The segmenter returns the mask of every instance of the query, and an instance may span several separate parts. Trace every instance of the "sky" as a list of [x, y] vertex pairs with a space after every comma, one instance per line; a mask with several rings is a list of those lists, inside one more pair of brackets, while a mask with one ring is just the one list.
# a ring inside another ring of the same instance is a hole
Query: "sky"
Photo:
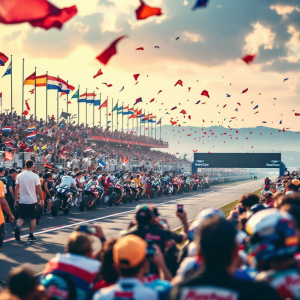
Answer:
[[[300, 113], [300, 0], [210, 0], [206, 8], [191, 9], [195, 0], [145, 0], [147, 5], [162, 8], [163, 15], [140, 21], [136, 20], [135, 11], [140, 4], [139, 0], [91, 0], [85, 1], [67, 0], [61, 1], [53, 0], [50, 2], [60, 8], [75, 5], [79, 12], [59, 30], [55, 28], [48, 30], [33, 28], [29, 24], [9, 25], [0, 24], [0, 51], [8, 56], [13, 55], [13, 108], [21, 114], [22, 84], [22, 59], [25, 58], [25, 78], [34, 72], [36, 66], [38, 76], [47, 73], [52, 76], [58, 76], [75, 86], [74, 93], [80, 84], [80, 95], [86, 91], [101, 94], [102, 101], [109, 99], [109, 110], [111, 111], [112, 102], [132, 106], [137, 98], [142, 97], [142, 103], [135, 106], [162, 119], [162, 124], [170, 124], [170, 118], [177, 119], [183, 126], [204, 126], [221, 125], [239, 128], [244, 127], [265, 126], [279, 128], [288, 128], [295, 131], [300, 130], [299, 117], [295, 117], [295, 112]], [[117, 45], [118, 52], [105, 67], [96, 58], [114, 39], [125, 34], [129, 36]], [[3, 103], [2, 110], [10, 108], [10, 75], [0, 78], [0, 90], [3, 94]], [[40, 86], [37, 90], [37, 116], [45, 118], [46, 90]], [[57, 91], [49, 90], [48, 95], [48, 113], [56, 116], [57, 106]], [[24, 99], [30, 99], [31, 114], [34, 110], [34, 96], [29, 93], [33, 86], [24, 86]], [[253, 64], [247, 65], [240, 58], [247, 54], [257, 54]], [[59, 111], [66, 110], [67, 103], [65, 95], [59, 98]], [[86, 109], [85, 104], [80, 104], [80, 122], [85, 122]], [[78, 106], [74, 98], [68, 109], [73, 114], [77, 114]], [[92, 126], [93, 114], [92, 106], [88, 106], [88, 123]], [[99, 122], [100, 111], [95, 107], [95, 125]], [[191, 116], [191, 120], [179, 113], [183, 108]], [[9, 62], [4, 67], [0, 67], [0, 77], [4, 74]], [[95, 79], [93, 77], [101, 67], [103, 74]], [[208, 90], [210, 98], [201, 95], [202, 90]], [[180, 78], [183, 82], [183, 87], [174, 85]], [[140, 74], [137, 85], [132, 74]], [[109, 88], [101, 83], [105, 82], [114, 85]], [[144, 47], [144, 51], [135, 51], [139, 47]], [[177, 106], [177, 110], [169, 111], [173, 106]], [[245, 88], [249, 89], [247, 93], [241, 94]], [[102, 110], [102, 121], [106, 112]], [[283, 83], [284, 77], [289, 79]], [[201, 99], [199, 105], [194, 104]], [[252, 109], [258, 104], [258, 109]], [[154, 102], [148, 103], [154, 98]]]

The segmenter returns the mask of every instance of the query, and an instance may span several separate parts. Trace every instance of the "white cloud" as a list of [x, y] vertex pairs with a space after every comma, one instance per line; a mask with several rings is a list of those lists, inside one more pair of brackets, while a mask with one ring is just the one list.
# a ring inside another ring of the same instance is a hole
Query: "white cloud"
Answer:
[[222, 5], [218, 5], [217, 8], [222, 8]]
[[186, 0], [184, 0], [183, 5], [186, 6], [190, 3]]
[[271, 8], [269, 9], [274, 10], [276, 11], [278, 15], [282, 15], [284, 21], [285, 20], [287, 19], [289, 14], [296, 10], [296, 11], [300, 12], [300, 8], [287, 5], [273, 5], [269, 7]]
[[300, 32], [296, 30], [293, 26], [289, 26], [288, 31], [292, 36], [292, 37], [288, 43], [286, 43], [286, 46], [288, 49], [289, 50], [288, 55], [286, 59], [288, 62], [293, 63], [298, 62], [300, 59]]
[[87, 33], [89, 29], [89, 26], [84, 24], [81, 22], [76, 22], [74, 25], [74, 27], [78, 32], [83, 33]]
[[193, 42], [197, 42], [199, 41], [204, 42], [204, 38], [199, 34], [193, 33], [187, 32], [189, 31], [184, 31], [183, 34], [187, 39]]
[[252, 24], [253, 28], [254, 28], [253, 32], [247, 35], [245, 39], [246, 43], [245, 47], [244, 48], [247, 53], [258, 53], [259, 47], [263, 45], [265, 50], [266, 49], [273, 49], [275, 36], [277, 36], [272, 32], [270, 28], [265, 27], [258, 22], [256, 24]]

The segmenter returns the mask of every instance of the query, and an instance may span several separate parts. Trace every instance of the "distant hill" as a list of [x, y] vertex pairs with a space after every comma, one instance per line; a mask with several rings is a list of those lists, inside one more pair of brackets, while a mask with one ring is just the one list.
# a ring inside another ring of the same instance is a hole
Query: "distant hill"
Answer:
[[[167, 151], [171, 153], [178, 153], [182, 156], [185, 152], [190, 160], [193, 155], [193, 150], [200, 152], [257, 152], [281, 152], [283, 161], [290, 167], [300, 167], [300, 133], [287, 130], [279, 132], [278, 129], [261, 126], [245, 128], [234, 128], [230, 129], [219, 126], [203, 127], [197, 127], [164, 125], [162, 128], [162, 138], [170, 143]], [[159, 137], [159, 128], [157, 128], [157, 137]], [[192, 136], [186, 136], [190, 134]]]

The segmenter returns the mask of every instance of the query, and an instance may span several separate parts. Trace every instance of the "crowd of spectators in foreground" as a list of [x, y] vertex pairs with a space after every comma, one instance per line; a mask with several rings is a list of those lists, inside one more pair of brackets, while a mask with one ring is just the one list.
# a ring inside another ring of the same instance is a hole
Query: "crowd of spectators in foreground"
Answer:
[[[187, 224], [188, 217], [182, 205], [174, 212], [182, 224], [182, 233], [176, 233], [171, 231], [167, 220], [160, 215], [158, 207], [154, 205], [138, 205], [135, 210], [134, 218], [127, 228], [121, 232], [119, 238], [107, 239], [100, 226], [91, 224], [78, 226], [70, 235], [66, 243], [65, 253], [58, 254], [49, 261], [39, 279], [30, 271], [22, 267], [17, 268], [10, 272], [5, 290], [0, 294], [0, 300], [24, 299], [29, 300], [56, 299], [131, 300], [153, 299], [216, 300], [259, 300], [300, 299], [299, 241], [300, 223], [300, 180], [296, 172], [272, 182], [267, 178], [261, 198], [256, 194], [246, 194], [241, 196], [238, 204], [226, 218], [221, 210], [212, 208], [202, 209], [191, 224]], [[99, 239], [102, 244], [101, 249], [93, 249], [93, 239]]]
[[[35, 158], [37, 162], [43, 163], [46, 156], [51, 152], [51, 162], [55, 164], [62, 164], [66, 165], [75, 158], [81, 159], [87, 157], [96, 159], [103, 156], [107, 160], [113, 159], [117, 163], [123, 163], [123, 154], [129, 162], [138, 162], [145, 165], [147, 162], [153, 164], [160, 164], [168, 162], [176, 162], [187, 163], [186, 159], [177, 158], [176, 156], [166, 152], [149, 150], [149, 148], [134, 145], [130, 145], [130, 141], [136, 141], [151, 144], [162, 145], [163, 141], [142, 135], [138, 136], [133, 133], [114, 132], [108, 131], [98, 127], [89, 128], [82, 124], [79, 126], [72, 122], [68, 122], [64, 119], [60, 119], [58, 124], [53, 116], [48, 118], [47, 124], [44, 120], [34, 121], [33, 117], [27, 118], [19, 116], [14, 112], [12, 116], [4, 113], [0, 114], [0, 128], [12, 128], [12, 132], [3, 132], [0, 141], [0, 149], [6, 149], [15, 153], [22, 152], [35, 152], [39, 156]], [[128, 141], [129, 145], [105, 144], [94, 144], [89, 138], [93, 136], [110, 137]], [[35, 125], [38, 135], [36, 139], [25, 139], [28, 133], [27, 129]], [[93, 148], [94, 152], [84, 152], [90, 146]]]

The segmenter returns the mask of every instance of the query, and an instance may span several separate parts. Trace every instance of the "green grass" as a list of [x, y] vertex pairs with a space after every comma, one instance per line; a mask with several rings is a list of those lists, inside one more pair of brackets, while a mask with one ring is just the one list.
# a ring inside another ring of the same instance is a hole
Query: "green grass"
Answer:
[[[234, 208], [238, 203], [239, 201], [239, 199], [236, 200], [221, 207], [220, 206], [220, 210], [222, 210], [226, 218], [227, 218], [229, 214]], [[262, 192], [263, 188], [261, 188], [253, 192], [252, 193], [254, 194], [261, 195], [261, 190]], [[175, 230], [176, 233], [180, 233], [182, 231], [182, 227], [179, 228]], [[189, 226], [193, 221], [195, 220], [190, 220], [189, 222]]]

